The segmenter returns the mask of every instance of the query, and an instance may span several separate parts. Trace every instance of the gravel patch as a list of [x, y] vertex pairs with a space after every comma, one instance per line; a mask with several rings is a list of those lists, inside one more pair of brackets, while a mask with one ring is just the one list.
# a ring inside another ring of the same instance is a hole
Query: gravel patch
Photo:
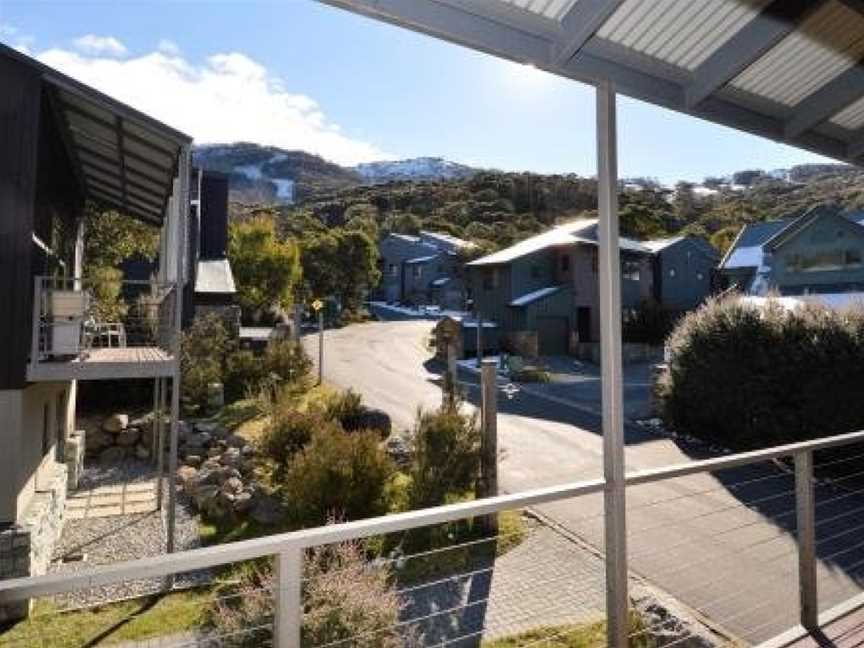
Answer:
[[[164, 554], [166, 546], [167, 508], [167, 487], [163, 496], [163, 509], [159, 511], [86, 519], [67, 520], [54, 553], [54, 561], [49, 569], [50, 573], [73, 573], [100, 565]], [[167, 579], [153, 578], [126, 581], [110, 585], [84, 589], [55, 597], [55, 601], [61, 609], [93, 606], [116, 600], [139, 597], [164, 589]], [[82, 485], [88, 488], [145, 481], [154, 478], [153, 467], [146, 461], [128, 460], [120, 464], [109, 466], [92, 465], [85, 468], [86, 482]], [[179, 494], [177, 500], [175, 545], [178, 551], [200, 547], [198, 519], [185, 497]], [[201, 571], [179, 576], [175, 581], [175, 587], [188, 587], [208, 581], [210, 572]]]

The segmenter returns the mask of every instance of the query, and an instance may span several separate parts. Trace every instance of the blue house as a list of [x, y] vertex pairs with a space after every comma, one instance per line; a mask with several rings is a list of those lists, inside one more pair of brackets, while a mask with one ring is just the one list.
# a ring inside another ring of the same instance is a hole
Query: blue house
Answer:
[[[597, 219], [587, 219], [561, 225], [495, 253], [468, 263], [468, 285], [474, 311], [498, 324], [502, 348], [527, 356], [562, 354], [572, 351], [578, 343], [599, 341], [599, 311]], [[627, 308], [634, 308], [653, 295], [653, 251], [635, 240], [621, 238], [622, 303]]]
[[698, 307], [713, 290], [715, 286], [716, 271], [720, 258], [718, 251], [704, 238], [693, 236], [680, 236], [671, 238], [643, 241], [642, 244], [654, 253], [654, 265], [653, 296], [665, 311], [684, 312]]
[[838, 205], [826, 204], [815, 207], [798, 217], [751, 224], [743, 227], [721, 262], [720, 269], [724, 287], [736, 288], [749, 295], [765, 295], [776, 292], [782, 295], [830, 294], [864, 291], [864, 213], [847, 214]]
[[460, 258], [460, 251], [472, 248], [472, 243], [443, 233], [422, 231], [416, 236], [391, 233], [379, 243], [380, 268], [382, 275], [381, 282], [372, 297], [389, 302], [408, 303], [416, 305], [436, 304], [445, 308], [460, 309], [464, 306], [464, 294], [463, 265]]

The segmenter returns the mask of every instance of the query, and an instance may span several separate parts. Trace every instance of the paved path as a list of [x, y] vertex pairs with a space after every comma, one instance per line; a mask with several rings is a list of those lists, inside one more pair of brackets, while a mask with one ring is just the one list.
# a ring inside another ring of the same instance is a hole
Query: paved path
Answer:
[[[797, 592], [792, 479], [769, 465], [636, 487], [628, 490], [628, 528], [630, 563], [633, 570], [745, 640], [764, 640], [796, 623]], [[373, 322], [326, 332], [324, 380], [362, 393], [367, 403], [389, 411], [397, 428], [410, 428], [417, 405], [434, 408], [441, 400], [436, 371], [424, 342], [431, 329], [431, 322]], [[587, 408], [568, 407], [560, 398], [553, 401], [522, 391], [511, 400], [499, 400], [499, 447], [502, 451], [499, 472], [503, 491], [512, 492], [602, 476], [601, 419]], [[821, 488], [818, 494], [821, 608], [827, 608], [861, 590], [858, 582], [864, 573], [864, 544], [855, 539], [864, 500], [860, 494]], [[691, 461], [700, 452], [651, 435], [634, 424], [625, 426], [627, 470], [635, 470]], [[541, 511], [595, 547], [603, 547], [602, 496], [593, 496], [543, 506]], [[469, 401], [477, 403], [476, 377], [463, 372], [459, 378], [467, 384]], [[315, 339], [305, 341], [315, 350]]]

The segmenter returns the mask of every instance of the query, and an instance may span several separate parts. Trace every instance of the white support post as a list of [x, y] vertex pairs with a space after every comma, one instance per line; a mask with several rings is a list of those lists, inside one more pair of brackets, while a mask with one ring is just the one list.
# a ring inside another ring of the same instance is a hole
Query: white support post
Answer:
[[606, 571], [607, 644], [615, 648], [625, 648], [628, 643], [629, 598], [626, 535], [625, 468], [623, 418], [622, 371], [621, 289], [617, 189], [617, 146], [616, 93], [612, 83], [602, 82], [597, 87], [598, 204], [599, 208], [599, 279], [601, 340], [602, 418], [605, 494], [604, 498]]
[[151, 455], [151, 459], [154, 465], [157, 465], [158, 457], [158, 419], [159, 397], [159, 378], [155, 378], [153, 385], [153, 410], [152, 429], [150, 449]]
[[171, 380], [171, 410], [169, 464], [167, 482], [168, 486], [167, 539], [167, 553], [173, 553], [175, 549], [176, 503], [176, 494], [175, 477], [177, 469], [178, 436], [179, 426], [181, 371], [182, 305], [186, 273], [185, 262], [186, 234], [190, 200], [189, 191], [191, 164], [191, 150], [189, 145], [184, 145], [181, 149], [178, 162], [178, 189], [173, 216], [177, 219], [175, 243], [176, 247], [176, 269], [174, 291], [174, 334], [172, 343], [174, 364]]
[[157, 389], [159, 395], [157, 425], [157, 473], [158, 477], [157, 486], [157, 504], [160, 511], [163, 507], [163, 494], [165, 479], [164, 461], [165, 455], [165, 429], [164, 420], [166, 411], [167, 389], [167, 380], [163, 378], [157, 378]]
[[800, 622], [803, 627], [811, 631], [819, 629], [819, 622], [816, 551], [815, 512], [815, 492], [813, 484], [813, 451], [805, 450], [794, 455], [798, 559], [799, 588], [800, 596]]
[[[481, 445], [481, 469], [482, 497], [493, 497], [498, 495], [497, 455], [497, 362], [493, 359], [484, 359], [482, 363], [481, 376], [481, 424], [482, 428]], [[487, 533], [491, 535], [498, 535], [498, 514], [492, 514], [486, 517], [485, 525]]]
[[30, 364], [34, 367], [40, 360], [39, 346], [41, 323], [42, 282], [41, 276], [35, 276], [34, 281], [32, 317], [32, 329], [31, 352]]
[[301, 642], [302, 610], [302, 576], [303, 556], [302, 549], [292, 548], [281, 552], [274, 557], [275, 563], [275, 591], [274, 648], [300, 648]]

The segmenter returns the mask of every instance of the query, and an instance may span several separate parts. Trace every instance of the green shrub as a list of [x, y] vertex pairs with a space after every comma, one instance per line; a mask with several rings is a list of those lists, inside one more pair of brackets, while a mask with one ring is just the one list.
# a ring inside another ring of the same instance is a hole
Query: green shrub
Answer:
[[[371, 648], [393, 648], [410, 647], [418, 644], [412, 634], [398, 624], [405, 604], [397, 591], [388, 569], [372, 565], [366, 560], [363, 544], [354, 542], [312, 549], [305, 557], [303, 568], [303, 595], [304, 607], [301, 629], [301, 646], [319, 646], [343, 643], [350, 645], [352, 637], [362, 637], [362, 644]], [[273, 574], [270, 570], [247, 575], [231, 595], [218, 600], [211, 616], [223, 646], [233, 648], [257, 648], [268, 637], [273, 614]], [[264, 627], [262, 633], [254, 630]]]
[[410, 470], [411, 481], [409, 495], [412, 509], [423, 508], [443, 504], [449, 494], [462, 494], [475, 486], [480, 470], [480, 430], [476, 416], [466, 416], [460, 413], [457, 405], [436, 411], [419, 410], [411, 439], [412, 463]]
[[233, 343], [222, 320], [216, 314], [209, 314], [201, 317], [196, 317], [189, 329], [183, 334], [181, 345], [181, 366], [182, 394], [186, 407], [196, 412], [207, 408], [207, 386], [211, 383], [223, 382], [223, 365], [226, 356], [233, 348]]
[[639, 343], [655, 345], [662, 345], [674, 327], [675, 321], [674, 315], [668, 311], [664, 310], [659, 302], [653, 299], [646, 299], [641, 302], [639, 306], [624, 313], [622, 324], [622, 334], [624, 342], [633, 343]]
[[774, 302], [761, 309], [743, 304], [734, 296], [712, 301], [682, 320], [669, 339], [670, 366], [656, 390], [664, 420], [671, 428], [737, 449], [763, 447], [856, 430], [864, 426], [864, 402], [859, 392], [864, 376], [864, 311], [838, 312], [810, 306], [788, 313]]
[[356, 429], [355, 421], [359, 420], [367, 409], [362, 403], [362, 396], [350, 389], [346, 391], [341, 391], [328, 396], [323, 404], [323, 414], [326, 419], [338, 422], [346, 430], [352, 431]]
[[278, 404], [273, 407], [270, 422], [265, 429], [260, 440], [260, 447], [264, 455], [276, 463], [277, 472], [285, 472], [295, 456], [310, 442], [315, 431], [322, 430], [341, 432], [337, 425], [323, 418], [319, 413], [311, 412], [300, 412], [284, 404]]
[[547, 383], [551, 382], [551, 377], [548, 371], [539, 368], [527, 367], [520, 370], [512, 372], [510, 376], [513, 381], [527, 383]]
[[285, 340], [273, 341], [268, 345], [263, 360], [263, 365], [269, 373], [274, 374], [285, 381], [294, 382], [301, 382], [307, 380], [312, 367], [312, 363], [301, 344], [292, 340]]
[[314, 430], [311, 440], [292, 460], [281, 482], [286, 504], [297, 523], [302, 526], [314, 526], [322, 524], [330, 517], [344, 518], [354, 520], [382, 515], [387, 512], [386, 487], [395, 470], [387, 454], [380, 447], [375, 433], [363, 432], [348, 435], [333, 425]]
[[224, 379], [225, 387], [225, 397], [228, 403], [246, 396], [251, 392], [257, 392], [269, 378], [270, 374], [264, 362], [251, 351], [247, 350], [236, 350], [228, 355], [225, 361]]

